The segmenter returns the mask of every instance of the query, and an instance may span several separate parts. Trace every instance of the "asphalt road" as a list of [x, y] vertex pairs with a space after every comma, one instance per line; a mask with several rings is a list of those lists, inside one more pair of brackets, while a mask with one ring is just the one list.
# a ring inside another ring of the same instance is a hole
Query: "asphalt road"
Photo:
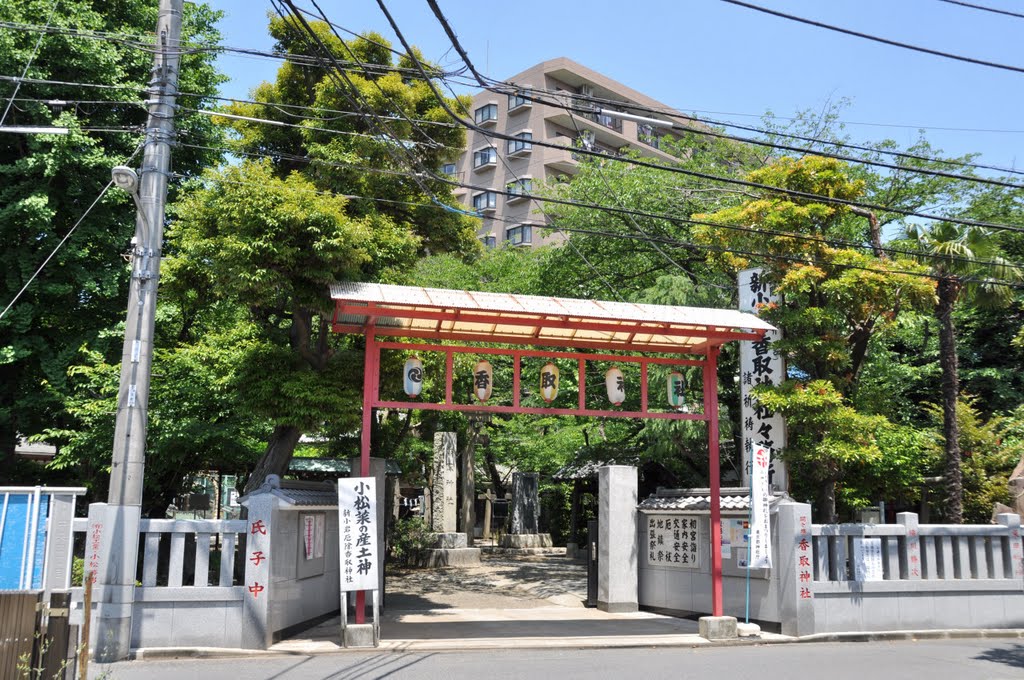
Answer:
[[630, 678], [685, 680], [711, 678], [731, 680], [765, 680], [771, 678], [827, 678], [831, 680], [1003, 680], [1024, 678], [1024, 644], [1016, 640], [973, 639], [855, 643], [797, 643], [751, 646], [723, 646], [691, 648], [572, 650], [514, 650], [430, 653], [343, 653], [317, 656], [253, 657], [227, 659], [130, 661], [106, 666], [90, 664], [90, 678], [166, 680], [201, 680], [226, 678], [250, 680], [371, 680], [375, 679], [460, 680], [568, 680], [576, 678], [603, 680]]

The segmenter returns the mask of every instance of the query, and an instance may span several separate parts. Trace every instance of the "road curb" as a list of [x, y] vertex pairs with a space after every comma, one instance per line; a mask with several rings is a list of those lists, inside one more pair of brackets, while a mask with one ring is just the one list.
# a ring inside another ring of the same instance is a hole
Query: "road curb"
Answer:
[[504, 649], [528, 650], [561, 649], [697, 648], [731, 646], [755, 646], [800, 643], [825, 643], [976, 639], [1024, 639], [1024, 629], [953, 629], [949, 630], [924, 630], [822, 633], [798, 637], [774, 635], [710, 641], [695, 635], [634, 637], [587, 637], [558, 639], [542, 638], [487, 638], [448, 640], [385, 640], [376, 648], [343, 648], [315, 649], [305, 648], [258, 650], [230, 648], [178, 647], [170, 648], [142, 648], [133, 650], [132, 658], [139, 661], [163, 659], [225, 659], [247, 657], [269, 657], [306, 656], [353, 653], [459, 652]]
[[948, 629], [946, 630], [921, 630], [825, 633], [802, 636], [793, 640], [802, 643], [825, 642], [868, 642], [906, 640], [975, 639], [1024, 639], [1024, 629]]

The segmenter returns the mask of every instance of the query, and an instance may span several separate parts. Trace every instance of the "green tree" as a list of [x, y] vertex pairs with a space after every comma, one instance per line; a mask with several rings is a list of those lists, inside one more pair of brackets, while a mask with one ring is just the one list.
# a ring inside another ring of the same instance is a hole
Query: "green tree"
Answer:
[[[135, 207], [126, 195], [110, 191], [58, 250], [61, 241], [109, 181], [111, 167], [129, 161], [142, 138], [134, 128], [145, 123], [142, 91], [149, 83], [152, 57], [151, 45], [157, 10], [155, 3], [130, 0], [107, 3], [66, 0], [52, 14], [53, 3], [43, 0], [0, 3], [0, 73], [20, 75], [31, 59], [27, 78], [102, 85], [98, 88], [28, 82], [3, 84], [2, 106], [12, 103], [3, 125], [67, 126], [69, 135], [1, 135], [0, 144], [0, 309], [7, 306], [52, 251], [57, 253], [0, 321], [0, 463], [9, 479], [17, 478], [11, 460], [18, 435], [35, 436], [50, 428], [64, 429], [72, 424], [64, 405], [69, 366], [77, 361], [79, 351], [124, 317], [130, 273], [122, 258], [134, 229]], [[201, 105], [221, 81], [210, 52], [194, 51], [182, 57], [180, 90], [197, 94]], [[213, 25], [220, 15], [203, 3], [186, 4], [183, 35], [190, 42], [210, 45], [220, 38]], [[209, 145], [217, 136], [209, 118], [184, 112], [175, 120], [179, 130], [198, 146]], [[174, 172], [190, 175], [213, 158], [212, 152], [178, 148], [174, 157]], [[73, 35], [75, 30], [132, 36], [119, 40]], [[43, 34], [24, 27], [48, 23], [51, 29]], [[79, 105], [78, 100], [100, 102]], [[139, 164], [139, 154], [130, 163]]]
[[[878, 256], [871, 249], [873, 223], [843, 206], [765, 189], [740, 205], [699, 217], [708, 224], [693, 228], [696, 242], [715, 247], [708, 258], [719, 266], [734, 270], [761, 264], [783, 302], [763, 310], [763, 315], [781, 329], [784, 335], [775, 345], [787, 360], [790, 376], [766, 406], [789, 415], [790, 437], [785, 456], [798, 468], [810, 470], [819, 485], [819, 515], [829, 522], [836, 516], [836, 486], [853, 464], [869, 463], [878, 451], [873, 434], [885, 425], [849, 406], [873, 336], [893, 322], [899, 310], [924, 305], [933, 295], [930, 281], [914, 273], [924, 268], [910, 260]], [[807, 157], [797, 160], [784, 158], [749, 174], [750, 181], [787, 190], [851, 200], [861, 198], [865, 182], [850, 177], [844, 164], [834, 159]]]
[[957, 406], [960, 392], [954, 308], [960, 299], [969, 299], [976, 305], [986, 307], [1005, 306], [1012, 298], [1012, 288], [997, 282], [1021, 280], [1021, 272], [1002, 258], [997, 242], [986, 229], [940, 222], [930, 227], [909, 227], [907, 236], [917, 243], [927, 264], [938, 281], [934, 311], [939, 327], [939, 354], [942, 377], [943, 434], [945, 457], [945, 480], [947, 495], [946, 519], [955, 523], [963, 522], [963, 502], [962, 461]]
[[[268, 473], [283, 474], [303, 432], [342, 438], [358, 427], [361, 398], [360, 339], [332, 337], [328, 285], [339, 280], [405, 282], [417, 259], [429, 253], [475, 254], [479, 250], [473, 221], [459, 210], [447, 184], [432, 175], [460, 152], [464, 137], [424, 82], [406, 77], [407, 57], [394, 57], [383, 37], [373, 35], [343, 43], [325, 23], [312, 23], [313, 30], [337, 58], [352, 66], [343, 76], [303, 59], [288, 60], [279, 70], [275, 82], [258, 85], [253, 95], [268, 104], [235, 104], [230, 114], [289, 123], [284, 127], [231, 117], [234, 149], [242, 156], [269, 156], [269, 160], [249, 161], [214, 174], [180, 207], [180, 222], [169, 231], [168, 242], [180, 251], [175, 275], [190, 282], [189, 288], [209, 288], [219, 300], [232, 301], [246, 309], [259, 334], [240, 370], [252, 379], [239, 396], [250, 409], [274, 424], [266, 450], [247, 481], [247, 490], [259, 485]], [[281, 53], [307, 56], [308, 44], [292, 23], [272, 17], [269, 28]], [[395, 448], [408, 424], [378, 427], [375, 445]], [[300, 114], [295, 105], [312, 111]]]
[[[283, 474], [301, 434], [348, 413], [347, 422], [352, 425], [353, 386], [358, 384], [347, 354], [331, 341], [329, 286], [334, 281], [360, 279], [373, 251], [415, 252], [415, 238], [395, 228], [386, 217], [354, 218], [347, 216], [345, 199], [318, 192], [310, 182], [297, 173], [278, 179], [267, 162], [248, 162], [209, 174], [207, 183], [186, 196], [178, 207], [179, 218], [166, 233], [175, 253], [167, 261], [169, 276], [189, 282], [185, 288], [208, 290], [215, 299], [246, 309], [257, 334], [248, 345], [237, 369], [244, 378], [235, 397], [275, 425], [263, 457], [254, 474], [261, 481], [269, 473]], [[171, 286], [172, 295], [181, 287]]]

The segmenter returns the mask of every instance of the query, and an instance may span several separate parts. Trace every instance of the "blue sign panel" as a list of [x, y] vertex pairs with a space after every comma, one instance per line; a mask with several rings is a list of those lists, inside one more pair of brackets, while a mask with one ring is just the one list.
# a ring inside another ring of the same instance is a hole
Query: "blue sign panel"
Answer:
[[[40, 495], [38, 507], [35, 502], [35, 494], [4, 494], [0, 508], [0, 589], [42, 588], [49, 495]], [[33, 522], [36, 530], [33, 535]]]

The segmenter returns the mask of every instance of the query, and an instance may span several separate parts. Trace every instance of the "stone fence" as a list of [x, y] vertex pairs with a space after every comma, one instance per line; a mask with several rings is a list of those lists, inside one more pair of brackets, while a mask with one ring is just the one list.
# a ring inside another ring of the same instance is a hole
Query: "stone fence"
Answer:
[[[1024, 628], [1024, 552], [1019, 515], [1001, 514], [992, 525], [921, 525], [915, 513], [900, 513], [897, 524], [874, 525], [856, 524], [820, 525], [810, 522], [810, 505], [775, 498], [771, 508], [772, 568], [747, 571], [743, 524], [746, 519], [746, 496], [722, 490], [724, 614], [744, 619], [749, 605], [749, 618], [786, 634], [799, 636], [829, 632], [972, 628]], [[675, 492], [640, 502], [637, 525], [637, 576], [639, 605], [657, 610], [702, 615], [711, 613], [710, 527], [707, 500]], [[680, 541], [673, 537], [681, 529], [681, 537], [693, 539]]]
[[[283, 483], [275, 479], [240, 501], [248, 508], [247, 520], [196, 520], [140, 519], [139, 571], [131, 597], [131, 648], [156, 647], [207, 647], [265, 649], [292, 630], [338, 611], [340, 600], [337, 491], [331, 484]], [[88, 518], [75, 519], [71, 525], [86, 574], [102, 574], [107, 565], [110, 527], [105, 503], [90, 504]], [[96, 618], [122, 613], [101, 580], [94, 577], [91, 648], [97, 650], [106, 642], [97, 638]], [[72, 623], [82, 624], [84, 588], [73, 587]]]
[[[240, 579], [241, 568], [236, 567], [246, 545], [247, 522], [243, 520], [178, 520], [142, 519], [140, 523], [140, 548], [142, 568], [133, 592], [131, 648], [193, 646], [216, 647], [241, 647], [243, 602], [246, 590]], [[103, 568], [104, 557], [101, 552], [104, 510], [105, 504], [90, 504], [89, 518], [74, 519], [73, 532], [85, 536], [74, 543], [84, 546], [84, 572], [93, 575]], [[73, 603], [72, 623], [82, 623], [83, 587], [76, 587], [72, 589]], [[94, 616], [101, 615], [106, 598], [103, 587], [96, 584], [93, 591]], [[89, 645], [94, 649], [105, 642], [94, 637], [99, 626], [92, 625], [93, 638]]]

